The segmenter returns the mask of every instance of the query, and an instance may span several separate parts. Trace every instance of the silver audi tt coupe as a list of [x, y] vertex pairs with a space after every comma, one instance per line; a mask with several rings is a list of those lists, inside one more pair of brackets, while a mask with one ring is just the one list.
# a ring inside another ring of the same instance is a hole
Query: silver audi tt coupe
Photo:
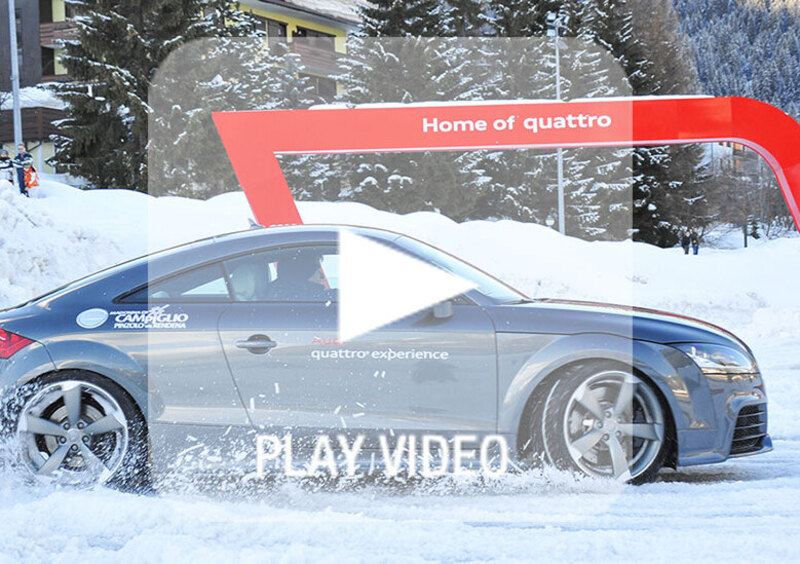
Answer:
[[[375, 229], [335, 226], [295, 226], [257, 229], [210, 238], [131, 261], [80, 280], [0, 314], [0, 428], [14, 453], [14, 464], [38, 478], [66, 484], [107, 484], [130, 488], [151, 481], [158, 450], [180, 454], [201, 444], [222, 444], [215, 458], [226, 460], [225, 442], [241, 439], [252, 448], [251, 457], [231, 448], [228, 463], [253, 469], [256, 461], [255, 435], [291, 433], [300, 445], [294, 460], [304, 460], [303, 437], [362, 435], [363, 457], [374, 462], [379, 440], [389, 436], [504, 437], [514, 467], [544, 463], [566, 470], [638, 483], [653, 479], [661, 468], [705, 464], [770, 450], [764, 384], [751, 350], [734, 335], [707, 323], [667, 313], [595, 303], [531, 299], [455, 257], [405, 235]], [[469, 281], [474, 289], [395, 321], [344, 344], [338, 337], [340, 233], [343, 229]]]

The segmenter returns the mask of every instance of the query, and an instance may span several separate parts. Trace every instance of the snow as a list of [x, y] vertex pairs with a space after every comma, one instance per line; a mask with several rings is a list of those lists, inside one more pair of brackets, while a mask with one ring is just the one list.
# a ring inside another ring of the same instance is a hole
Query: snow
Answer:
[[[800, 297], [792, 280], [800, 274], [800, 237], [761, 241], [747, 249], [701, 247], [699, 256], [685, 256], [680, 248], [663, 250], [637, 242], [586, 242], [563, 236], [546, 227], [509, 221], [456, 223], [430, 211], [400, 216], [359, 204], [306, 202], [298, 206], [306, 223], [334, 222], [375, 226], [408, 233], [441, 247], [499, 276], [533, 297], [563, 297], [633, 303], [693, 315], [731, 329], [752, 346], [764, 373], [770, 400], [770, 431], [776, 444], [774, 453], [663, 474], [658, 483], [635, 487], [544, 471], [505, 476], [495, 482], [450, 477], [414, 484], [300, 482], [281, 479], [265, 486], [234, 491], [134, 496], [103, 489], [87, 492], [58, 491], [21, 484], [16, 476], [0, 474], [0, 563], [26, 561], [176, 560], [299, 561], [590, 561], [789, 561], [798, 559], [794, 537], [800, 533], [800, 432], [795, 420], [800, 408]], [[251, 214], [242, 193], [228, 193], [205, 202], [111, 190], [82, 191], [44, 179], [37, 199], [24, 199], [0, 183], [0, 307], [7, 307], [81, 275], [149, 251], [217, 233], [245, 229]]]
[[[20, 105], [22, 109], [41, 107], [55, 109], [64, 109], [65, 103], [55, 95], [52, 91], [38, 87], [25, 87], [20, 89]], [[11, 110], [13, 101], [10, 92], [0, 92], [0, 101], [3, 101], [0, 105], [0, 110]]]

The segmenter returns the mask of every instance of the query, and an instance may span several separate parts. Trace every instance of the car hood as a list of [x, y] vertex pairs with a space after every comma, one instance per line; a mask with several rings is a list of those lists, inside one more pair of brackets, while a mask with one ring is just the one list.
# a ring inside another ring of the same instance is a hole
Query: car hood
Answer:
[[587, 333], [604, 333], [664, 344], [688, 342], [710, 343], [741, 347], [749, 353], [748, 347], [738, 338], [727, 330], [707, 322], [685, 316], [652, 309], [594, 302], [571, 300], [542, 299], [518, 304], [503, 304], [487, 308], [499, 332], [520, 332], [570, 334]]

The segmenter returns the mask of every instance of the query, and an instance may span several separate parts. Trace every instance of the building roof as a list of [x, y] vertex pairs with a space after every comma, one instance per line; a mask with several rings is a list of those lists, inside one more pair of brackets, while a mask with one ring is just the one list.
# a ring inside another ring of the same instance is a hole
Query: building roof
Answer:
[[361, 21], [360, 8], [368, 4], [368, 0], [259, 0], [260, 3], [292, 9], [328, 18], [350, 24], [357, 24]]

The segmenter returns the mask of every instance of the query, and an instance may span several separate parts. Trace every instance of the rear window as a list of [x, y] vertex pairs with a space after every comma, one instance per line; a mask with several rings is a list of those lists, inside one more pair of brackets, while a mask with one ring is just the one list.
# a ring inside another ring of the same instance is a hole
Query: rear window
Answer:
[[209, 302], [230, 301], [230, 294], [221, 264], [217, 263], [194, 269], [151, 284], [122, 299], [122, 303], [175, 302]]

